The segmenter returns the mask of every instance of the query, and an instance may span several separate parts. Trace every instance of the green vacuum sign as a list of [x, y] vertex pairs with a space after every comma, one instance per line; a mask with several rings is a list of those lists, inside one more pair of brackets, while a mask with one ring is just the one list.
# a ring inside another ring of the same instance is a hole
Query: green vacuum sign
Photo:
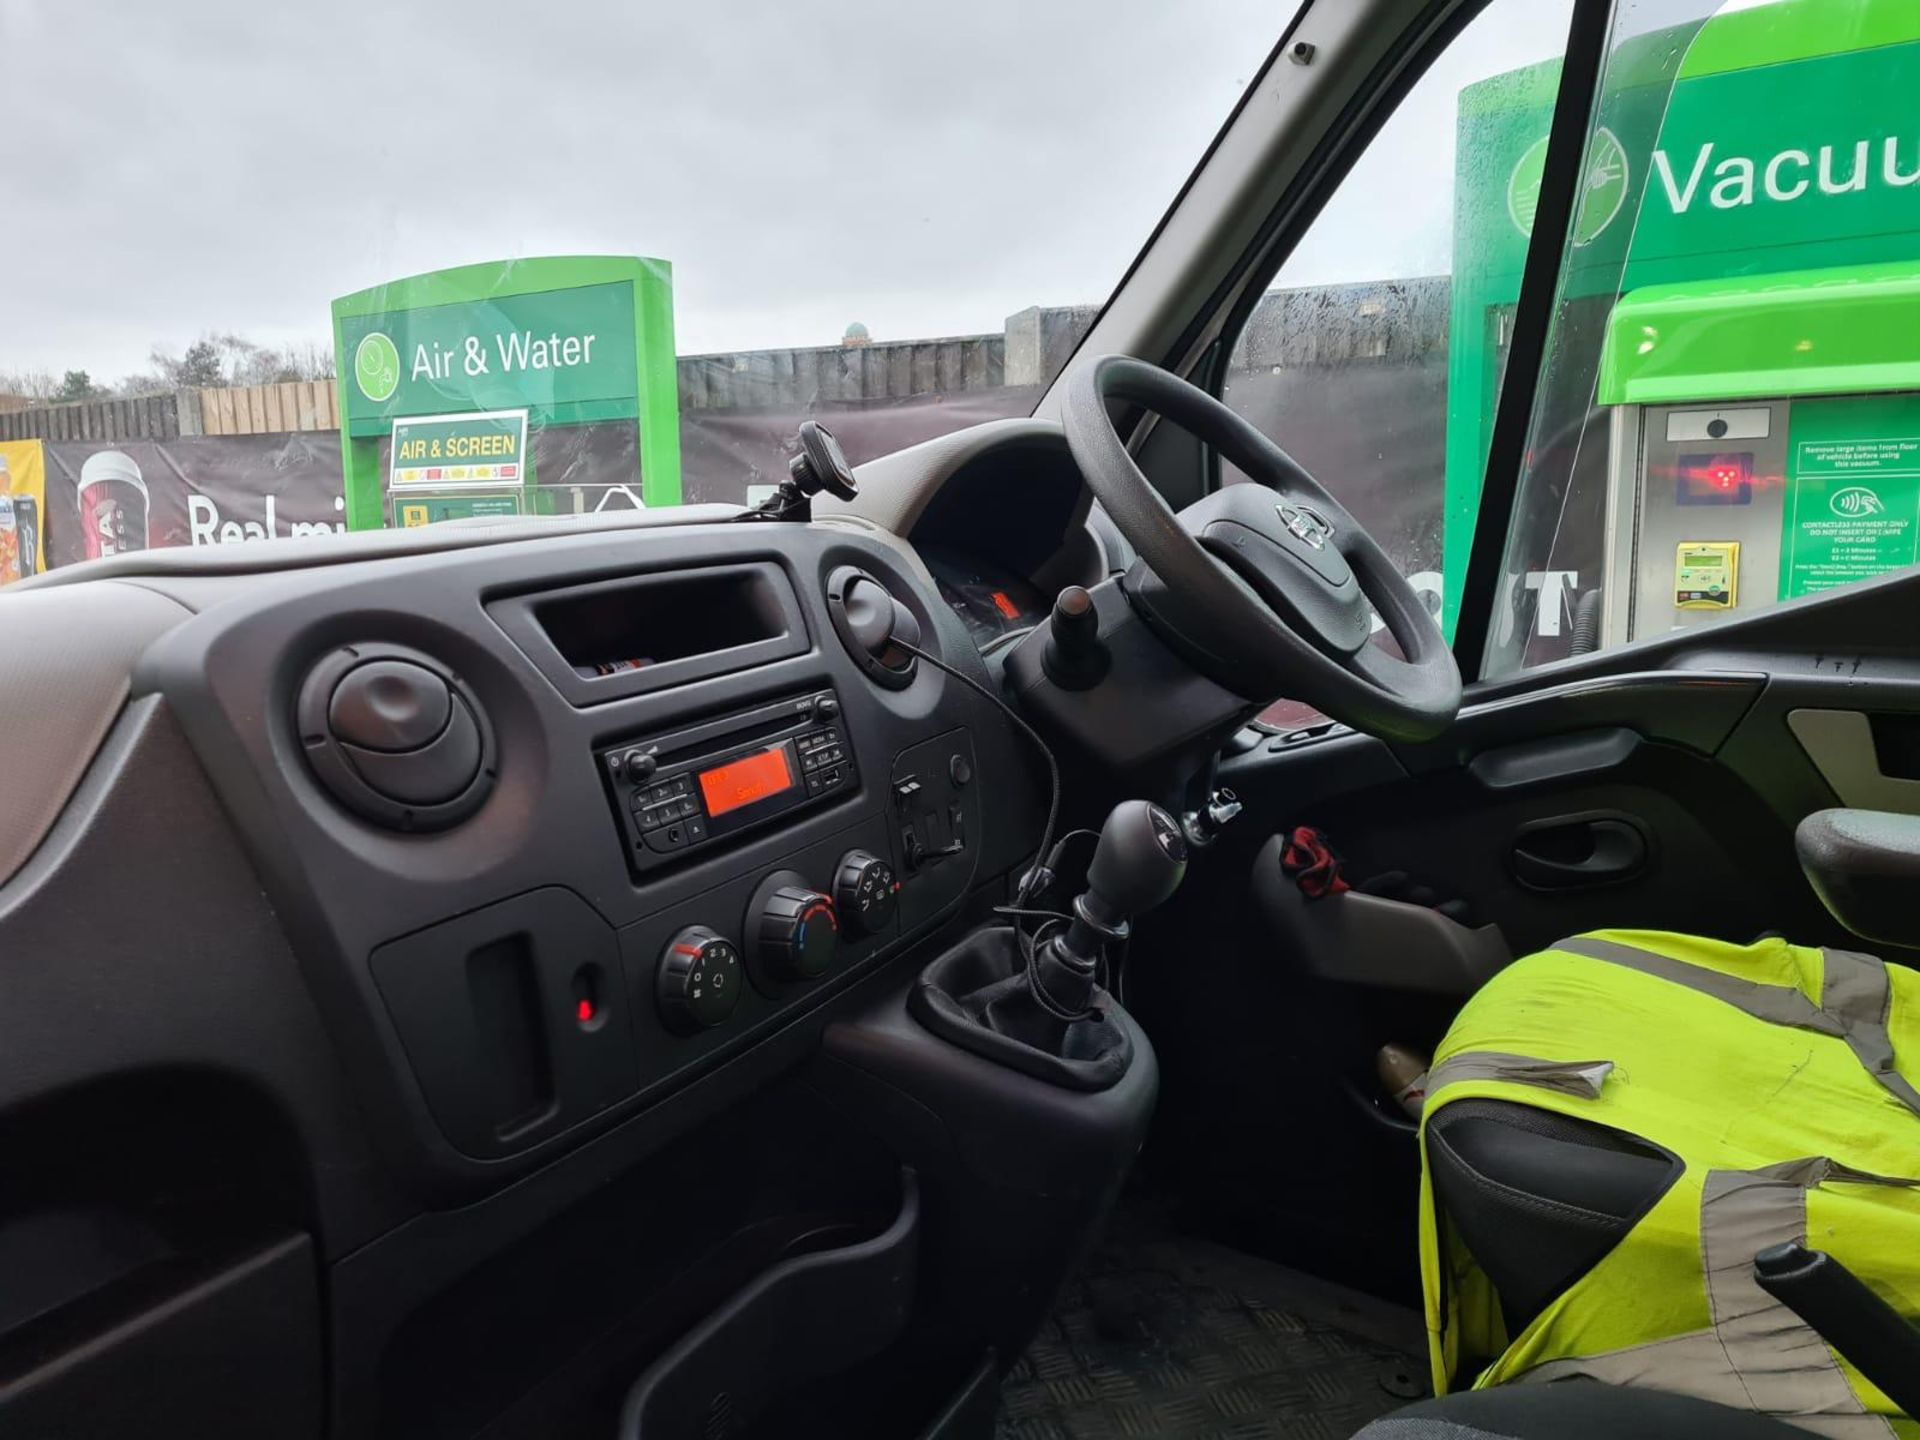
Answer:
[[[508, 487], [511, 502], [533, 512], [559, 508], [555, 494], [540, 487], [541, 434], [578, 426], [633, 426], [637, 433], [623, 472], [582, 475], [577, 462], [569, 467], [569, 485], [639, 494], [648, 506], [678, 504], [680, 497], [678, 418], [670, 268], [662, 261], [623, 257], [553, 257], [470, 266], [397, 280], [342, 298], [333, 307], [349, 525], [357, 529], [404, 522], [386, 491], [410, 491], [407, 522], [460, 508], [426, 504], [421, 488]], [[473, 445], [504, 444], [509, 432], [517, 434], [511, 457], [435, 454]], [[503, 428], [502, 414], [519, 418]]]
[[[1602, 234], [1619, 214], [1628, 196], [1630, 169], [1624, 148], [1610, 130], [1602, 126], [1593, 134], [1585, 160], [1583, 181], [1573, 226], [1574, 245], [1585, 246]], [[1544, 135], [1523, 153], [1510, 174], [1507, 189], [1507, 211], [1519, 235], [1531, 237], [1538, 204], [1548, 142]]]
[[[1621, 40], [1609, 57], [1561, 285], [1568, 312], [1561, 343], [1582, 344], [1609, 330], [1598, 403], [1670, 403], [1745, 395], [1779, 397], [1887, 390], [1907, 383], [1919, 354], [1908, 305], [1875, 312], [1883, 294], [1911, 282], [1920, 248], [1920, 112], [1912, 101], [1920, 7], [1914, 0], [1775, 0]], [[1463, 91], [1459, 102], [1444, 551], [1445, 619], [1453, 622], [1472, 538], [1512, 308], [1518, 297], [1561, 69], [1557, 60], [1492, 77]], [[1903, 462], [1876, 446], [1864, 486], [1884, 488], [1888, 510], [1874, 516], [1833, 513], [1825, 499], [1840, 470], [1864, 457], [1830, 447], [1883, 436], [1871, 427], [1858, 436], [1809, 434], [1801, 458], [1810, 496], [1783, 539], [1782, 597], [1911, 561], [1913, 504]], [[1738, 310], [1706, 311], [1707, 287], [1745, 285], [1753, 292]], [[1721, 376], [1704, 375], [1693, 362], [1724, 351]], [[1623, 334], [1624, 313], [1632, 308], [1649, 329]], [[1825, 408], [1795, 403], [1795, 429]], [[1624, 370], [1634, 371], [1636, 393], [1618, 394]], [[1790, 285], [1816, 304], [1781, 294]], [[1618, 305], [1611, 321], [1591, 312]]]
[[[1748, 270], [1794, 269], [1912, 257], [1911, 237], [1920, 227], [1920, 115], [1911, 104], [1912, 53], [1901, 45], [1693, 77], [1678, 82], [1649, 165], [1651, 171], [1633, 243], [1636, 279], [1655, 282], [1680, 276], [1662, 272], [1682, 257], [1746, 253]], [[1756, 250], [1806, 246], [1787, 263], [1769, 261]]]

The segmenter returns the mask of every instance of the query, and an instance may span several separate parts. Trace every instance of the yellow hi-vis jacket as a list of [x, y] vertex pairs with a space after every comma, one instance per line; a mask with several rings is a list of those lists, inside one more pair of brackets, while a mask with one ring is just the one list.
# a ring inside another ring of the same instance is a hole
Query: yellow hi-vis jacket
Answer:
[[[1491, 1286], [1439, 1216], [1424, 1164], [1419, 1242], [1435, 1391], [1581, 1377], [1682, 1393], [1767, 1414], [1838, 1440], [1920, 1435], [1882, 1393], [1752, 1280], [1752, 1256], [1770, 1245], [1797, 1240], [1833, 1255], [1907, 1318], [1920, 1316], [1920, 1095], [1920, 973], [1861, 954], [1763, 941], [1745, 947], [1662, 932], [1604, 931], [1574, 938], [1513, 964], [1466, 1005], [1434, 1058], [1421, 1131], [1448, 1104], [1470, 1098], [1506, 1100], [1607, 1126], [1668, 1150], [1684, 1163], [1682, 1174], [1609, 1253], [1516, 1335], [1508, 1336]], [[1464, 1357], [1496, 1357], [1477, 1376], [1456, 1374]]]

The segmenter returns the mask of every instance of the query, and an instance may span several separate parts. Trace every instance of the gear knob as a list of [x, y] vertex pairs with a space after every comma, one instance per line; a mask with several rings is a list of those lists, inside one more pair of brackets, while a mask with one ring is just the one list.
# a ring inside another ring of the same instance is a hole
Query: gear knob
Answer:
[[1187, 859], [1187, 842], [1176, 820], [1168, 812], [1142, 799], [1119, 803], [1105, 821], [1088, 871], [1085, 901], [1093, 919], [1110, 930], [1164, 902], [1177, 889], [1184, 876]]
[[1046, 992], [1069, 1012], [1083, 1010], [1092, 1000], [1100, 958], [1107, 946], [1127, 940], [1132, 918], [1164, 902], [1180, 884], [1186, 870], [1187, 842], [1176, 820], [1164, 810], [1144, 800], [1129, 800], [1117, 805], [1104, 822], [1089, 870], [1086, 891], [1073, 902], [1070, 925], [1040, 953]]

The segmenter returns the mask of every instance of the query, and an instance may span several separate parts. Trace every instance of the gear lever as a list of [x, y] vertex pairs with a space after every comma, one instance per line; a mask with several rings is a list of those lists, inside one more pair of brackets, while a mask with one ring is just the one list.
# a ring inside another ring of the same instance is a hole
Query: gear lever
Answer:
[[1182, 881], [1188, 845], [1175, 817], [1146, 801], [1131, 800], [1116, 806], [1102, 827], [1084, 893], [1075, 899], [1064, 925], [1055, 920], [1046, 939], [1033, 943], [1014, 925], [985, 926], [928, 965], [910, 995], [909, 1009], [922, 1024], [951, 1042], [1004, 1065], [1070, 1089], [1097, 1091], [1118, 1084], [1134, 1061], [1133, 1023], [1118, 1005], [1104, 1003], [1096, 983], [1105, 949], [1128, 938], [1132, 918], [1163, 902]]
[[1177, 889], [1185, 874], [1188, 846], [1178, 822], [1166, 811], [1144, 800], [1129, 800], [1116, 806], [1103, 825], [1087, 877], [1087, 890], [1072, 902], [1072, 921], [1064, 932], [1041, 947], [1035, 955], [1036, 981], [1046, 997], [1067, 1013], [1082, 1013], [1090, 1001], [1100, 959], [1108, 947], [1127, 940], [1132, 918], [1161, 904]]

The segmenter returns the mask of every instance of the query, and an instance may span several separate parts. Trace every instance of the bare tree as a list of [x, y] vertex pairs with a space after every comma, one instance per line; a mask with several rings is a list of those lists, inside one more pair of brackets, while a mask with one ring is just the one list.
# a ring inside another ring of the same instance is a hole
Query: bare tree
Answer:
[[23, 370], [0, 371], [0, 396], [17, 397], [35, 401], [48, 401], [60, 389], [61, 381], [50, 370]]
[[263, 345], [235, 332], [209, 332], [179, 355], [157, 346], [151, 351], [149, 372], [128, 382], [129, 389], [135, 382], [148, 389], [217, 388], [329, 379], [335, 375], [332, 347], [310, 340], [279, 348]]

